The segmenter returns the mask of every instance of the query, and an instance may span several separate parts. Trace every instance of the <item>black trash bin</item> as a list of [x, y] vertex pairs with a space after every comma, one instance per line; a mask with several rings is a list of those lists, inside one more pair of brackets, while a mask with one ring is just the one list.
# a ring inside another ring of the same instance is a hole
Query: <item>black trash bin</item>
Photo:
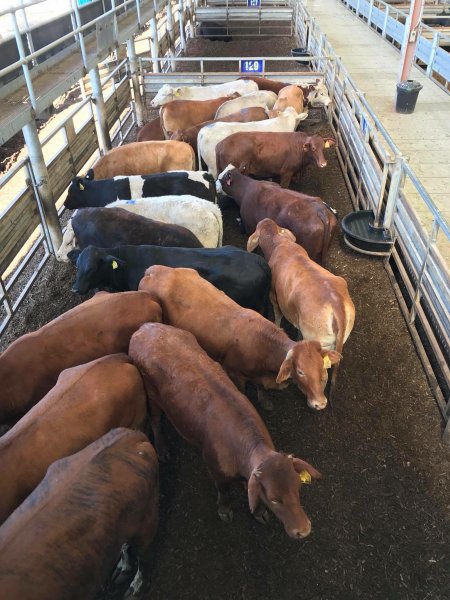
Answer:
[[412, 114], [414, 111], [419, 93], [423, 86], [418, 82], [414, 80], [408, 80], [397, 84], [396, 112], [404, 114]]
[[[311, 55], [310, 54], [307, 49], [307, 48], [302, 47], [304, 48], [297, 48], [291, 49], [291, 53], [292, 57], [308, 57]], [[302, 64], [308, 66], [310, 65], [310, 61], [296, 61], [297, 63]]]

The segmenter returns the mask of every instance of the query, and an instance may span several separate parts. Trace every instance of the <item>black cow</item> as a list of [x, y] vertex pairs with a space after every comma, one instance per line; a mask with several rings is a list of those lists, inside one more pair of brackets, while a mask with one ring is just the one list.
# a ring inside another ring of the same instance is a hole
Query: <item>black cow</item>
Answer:
[[123, 200], [170, 195], [191, 195], [214, 202], [216, 198], [215, 181], [211, 174], [203, 171], [174, 171], [169, 172], [138, 176], [116, 177], [112, 179], [95, 180], [88, 176], [84, 177], [77, 177], [73, 179], [68, 189], [68, 194], [64, 204], [66, 208], [71, 209], [90, 207], [102, 207], [117, 200]]
[[232, 41], [232, 37], [227, 34], [227, 29], [224, 23], [219, 23], [211, 21], [206, 22], [201, 22], [200, 24], [199, 31], [200, 35], [206, 38], [211, 41], [219, 41], [228, 42]]
[[73, 291], [83, 294], [96, 287], [109, 287], [119, 291], [136, 290], [147, 268], [153, 265], [162, 265], [172, 267], [184, 267], [196, 269], [200, 275], [225, 293], [243, 307], [261, 311], [265, 310], [271, 282], [271, 271], [266, 261], [261, 257], [231, 246], [195, 249], [183, 248], [168, 248], [146, 245], [139, 246], [123, 246], [115, 248], [98, 248], [91, 245], [82, 251], [73, 249], [68, 255], [71, 261], [76, 264], [78, 271]]

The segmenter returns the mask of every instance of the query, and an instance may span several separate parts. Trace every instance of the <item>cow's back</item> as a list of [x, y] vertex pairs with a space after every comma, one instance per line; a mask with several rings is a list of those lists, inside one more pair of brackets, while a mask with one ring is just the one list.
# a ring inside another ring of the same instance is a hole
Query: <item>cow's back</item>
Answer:
[[139, 130], [136, 139], [137, 142], [152, 141], [163, 141], [165, 138], [164, 133], [161, 127], [160, 118], [158, 117], [147, 123]]
[[100, 357], [119, 352], [126, 352], [129, 340], [133, 332], [145, 321], [161, 321], [160, 307], [145, 294], [133, 292], [125, 292], [121, 294], [110, 294], [101, 291], [93, 298], [70, 310], [36, 331], [20, 337], [7, 348], [0, 356], [0, 380], [2, 384], [0, 392], [0, 422], [20, 416], [44, 396], [55, 383], [59, 375], [64, 369], [90, 361]]
[[65, 600], [72, 598], [94, 599], [97, 595], [119, 557], [122, 544], [128, 542], [140, 553], [150, 542], [157, 526], [158, 510], [158, 464], [156, 454], [144, 434], [124, 429], [115, 429], [76, 454], [56, 462], [50, 467], [44, 480], [3, 525], [0, 531], [0, 577], [3, 597], [39, 600]]

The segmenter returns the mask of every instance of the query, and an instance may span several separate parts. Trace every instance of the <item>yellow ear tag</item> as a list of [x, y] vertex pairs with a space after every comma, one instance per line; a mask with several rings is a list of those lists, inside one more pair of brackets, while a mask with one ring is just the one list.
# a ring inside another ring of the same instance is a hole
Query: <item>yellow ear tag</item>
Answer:
[[81, 183], [79, 183], [79, 188], [82, 192], [85, 188], [85, 186]]
[[304, 470], [299, 473], [299, 478], [302, 484], [311, 484], [312, 481], [311, 476], [309, 472], [305, 470]]
[[325, 369], [329, 369], [332, 365], [331, 361], [328, 355], [325, 355], [323, 358], [323, 364]]
[[175, 96], [180, 96], [180, 92], [178, 89], [175, 93]]
[[327, 140], [324, 145], [325, 148], [330, 148], [330, 142]]
[[111, 264], [112, 264], [112, 266], [113, 270], [118, 269], [118, 264], [114, 259]]

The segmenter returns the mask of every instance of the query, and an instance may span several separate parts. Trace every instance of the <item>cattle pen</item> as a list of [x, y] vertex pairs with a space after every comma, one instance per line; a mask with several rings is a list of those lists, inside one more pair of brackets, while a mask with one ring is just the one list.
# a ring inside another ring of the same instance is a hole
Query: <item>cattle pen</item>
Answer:
[[[386, 257], [357, 253], [346, 244], [340, 230], [333, 241], [327, 268], [346, 279], [356, 307], [356, 325], [346, 345], [333, 406], [317, 414], [307, 409], [305, 400], [292, 388], [271, 394], [275, 410], [261, 413], [278, 449], [304, 457], [322, 472], [323, 479], [302, 490], [302, 502], [314, 526], [307, 540], [290, 541], [275, 517], [265, 526], [250, 517], [245, 493], [238, 485], [233, 491], [234, 521], [227, 525], [217, 517], [214, 488], [198, 451], [183, 441], [169, 423], [165, 423], [172, 460], [160, 466], [160, 522], [152, 550], [150, 599], [287, 600], [381, 599], [442, 600], [450, 596], [450, 401], [449, 397], [450, 237], [449, 225], [338, 56], [304, 2], [219, 2], [123, 0], [96, 0], [86, 3], [73, 1], [51, 36], [17, 20], [20, 12], [0, 9], [0, 18], [11, 18], [15, 34], [8, 41], [8, 62], [0, 63], [0, 143], [15, 149], [28, 145], [0, 178], [0, 250], [1, 350], [25, 332], [33, 331], [86, 299], [70, 292], [76, 271], [71, 264], [56, 262], [54, 255], [69, 215], [62, 205], [72, 177], [84, 173], [109, 147], [135, 141], [137, 127], [159, 115], [149, 102], [163, 84], [204, 85], [232, 81], [253, 63], [263, 76], [285, 82], [325, 82], [332, 101], [328, 108], [311, 108], [301, 130], [335, 137], [337, 150], [329, 150], [327, 169], [310, 168], [296, 189], [318, 196], [337, 210], [339, 220], [350, 211], [370, 208], [396, 240]], [[246, 249], [247, 238], [238, 227], [239, 210], [227, 196], [219, 201], [224, 221], [224, 243]], [[232, 41], [210, 41], [199, 33], [198, 24], [207, 20], [224, 22]], [[292, 60], [290, 50], [305, 47], [309, 56]], [[49, 119], [49, 107], [61, 102], [61, 110]], [[23, 5], [45, 5], [48, 0], [23, 0]], [[418, 213], [409, 199], [419, 196], [422, 208]], [[248, 386], [247, 393], [259, 410], [254, 389]]]

